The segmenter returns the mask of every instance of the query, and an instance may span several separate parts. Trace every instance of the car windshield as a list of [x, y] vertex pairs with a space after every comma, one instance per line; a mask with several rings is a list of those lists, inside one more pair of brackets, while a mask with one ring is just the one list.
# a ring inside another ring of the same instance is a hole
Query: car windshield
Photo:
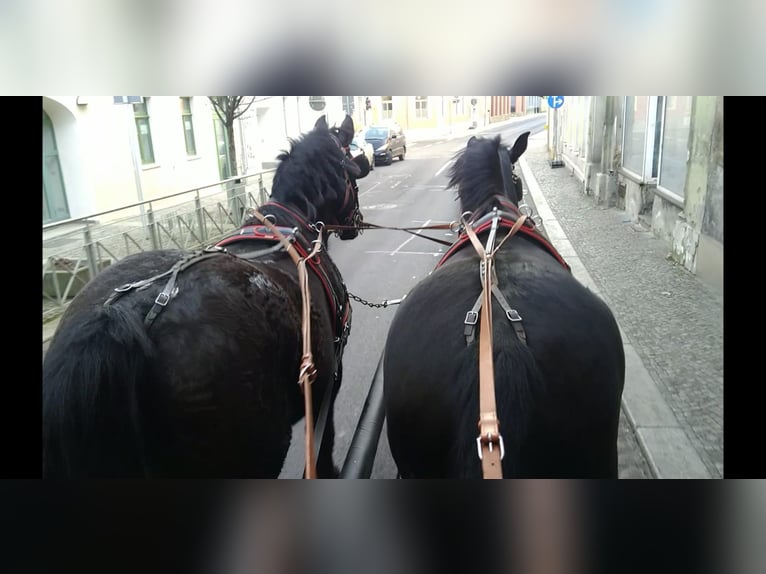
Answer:
[[385, 139], [388, 135], [388, 128], [369, 128], [365, 134], [365, 139]]
[[356, 142], [356, 140], [353, 140], [349, 146], [349, 147], [351, 150], [355, 150], [360, 149], [360, 147]]

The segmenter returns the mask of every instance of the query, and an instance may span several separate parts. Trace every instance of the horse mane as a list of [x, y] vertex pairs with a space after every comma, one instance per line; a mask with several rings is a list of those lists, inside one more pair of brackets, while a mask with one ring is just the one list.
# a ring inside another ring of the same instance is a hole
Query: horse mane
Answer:
[[343, 152], [330, 136], [330, 130], [318, 127], [296, 139], [290, 139], [290, 150], [281, 152], [277, 158], [279, 162], [273, 182], [271, 198], [281, 203], [293, 205], [306, 215], [309, 221], [314, 221], [318, 218], [321, 208], [328, 203], [341, 200], [345, 191], [345, 179], [341, 163], [344, 158]]
[[462, 205], [462, 209], [466, 211], [474, 211], [485, 203], [489, 197], [497, 194], [504, 195], [502, 174], [498, 154], [501, 145], [501, 135], [493, 138], [474, 137], [467, 146], [456, 154], [454, 163], [449, 172], [450, 178], [448, 188], [457, 187], [457, 193]]

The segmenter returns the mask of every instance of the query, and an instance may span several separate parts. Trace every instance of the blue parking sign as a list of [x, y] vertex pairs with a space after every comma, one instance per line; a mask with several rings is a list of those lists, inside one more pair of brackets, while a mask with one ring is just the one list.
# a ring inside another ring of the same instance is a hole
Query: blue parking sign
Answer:
[[564, 101], [564, 96], [548, 96], [547, 98], [548, 106], [553, 109], [558, 109], [563, 105]]

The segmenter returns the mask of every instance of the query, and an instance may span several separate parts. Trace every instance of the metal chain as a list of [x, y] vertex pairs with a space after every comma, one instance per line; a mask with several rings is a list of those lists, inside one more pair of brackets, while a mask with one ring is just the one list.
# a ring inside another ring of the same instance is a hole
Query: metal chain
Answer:
[[398, 299], [390, 300], [385, 300], [381, 303], [372, 303], [362, 298], [357, 296], [350, 292], [348, 292], [350, 298], [366, 306], [373, 308], [387, 308], [388, 306], [395, 305], [399, 304], [405, 297]]

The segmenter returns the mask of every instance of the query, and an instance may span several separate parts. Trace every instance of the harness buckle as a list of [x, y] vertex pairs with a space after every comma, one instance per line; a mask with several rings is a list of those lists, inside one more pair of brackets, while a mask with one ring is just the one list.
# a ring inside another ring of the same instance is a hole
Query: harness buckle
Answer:
[[114, 291], [119, 293], [126, 292], [133, 288], [133, 284], [132, 283], [128, 283], [114, 289]]
[[509, 320], [513, 322], [519, 322], [523, 320], [517, 311], [518, 310], [512, 309], [510, 309], [506, 311], [506, 315]]
[[171, 298], [170, 294], [166, 293], [164, 291], [160, 293], [159, 294], [155, 300], [155, 304], [159, 305], [163, 307], [167, 305]]
[[[501, 460], [503, 459], [505, 454], [504, 443], [502, 435], [498, 434], [496, 440], [493, 440], [491, 434], [487, 433], [486, 439], [490, 452], [492, 452], [494, 442], [499, 442], [500, 450], [500, 456]], [[479, 460], [483, 460], [482, 445], [482, 438], [483, 438], [480, 434], [476, 439]]]
[[467, 312], [464, 324], [469, 325], [476, 325], [478, 321], [479, 316], [478, 312], [471, 310]]

